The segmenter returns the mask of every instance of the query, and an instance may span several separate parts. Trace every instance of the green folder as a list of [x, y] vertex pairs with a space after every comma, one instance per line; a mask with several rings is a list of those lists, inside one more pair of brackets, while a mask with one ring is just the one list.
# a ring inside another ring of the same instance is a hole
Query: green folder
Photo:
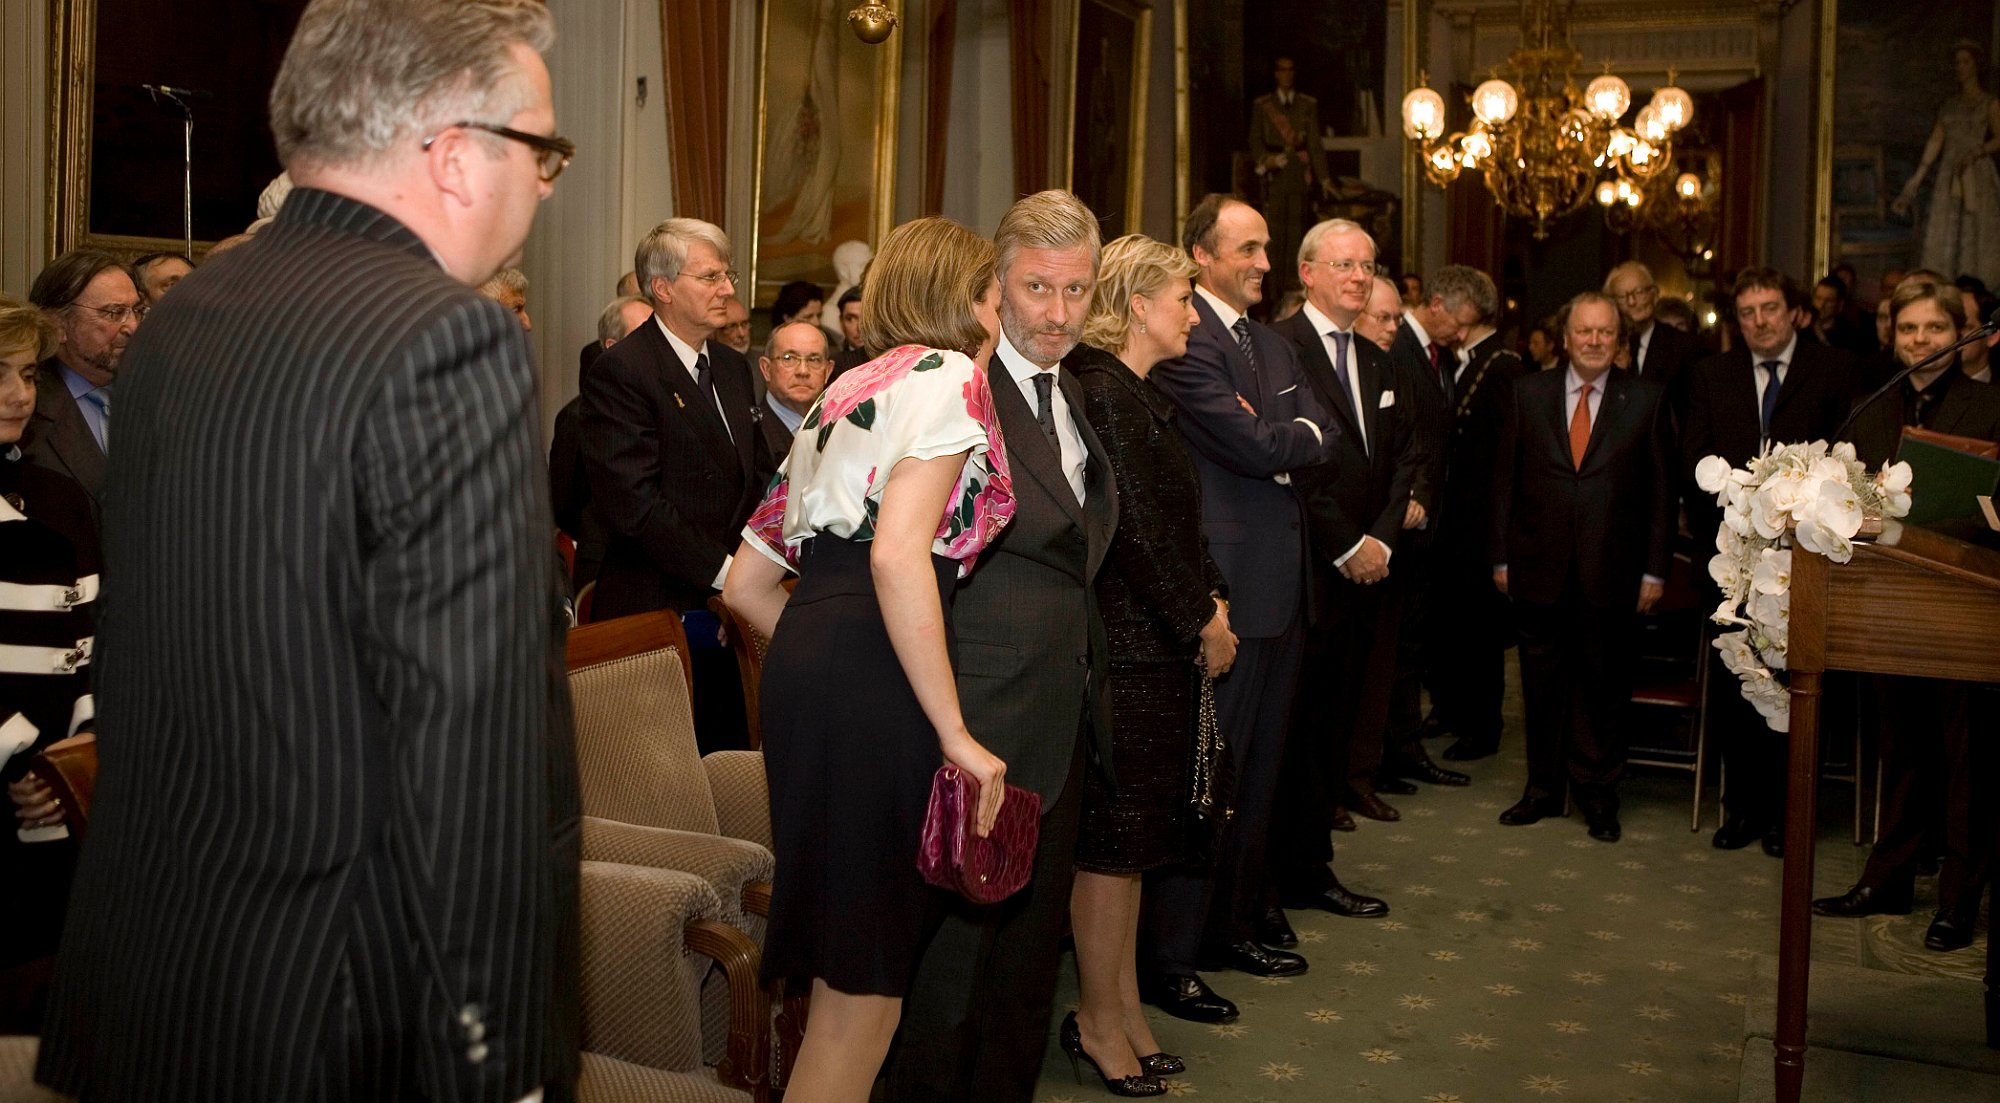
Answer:
[[1981, 512], [1976, 499], [1980, 495], [1993, 496], [2000, 485], [2000, 460], [1991, 459], [1911, 436], [1904, 436], [1895, 459], [1910, 463], [1912, 471], [1910, 512], [1904, 519], [1905, 524], [1922, 525], [1947, 520], [1981, 517]]

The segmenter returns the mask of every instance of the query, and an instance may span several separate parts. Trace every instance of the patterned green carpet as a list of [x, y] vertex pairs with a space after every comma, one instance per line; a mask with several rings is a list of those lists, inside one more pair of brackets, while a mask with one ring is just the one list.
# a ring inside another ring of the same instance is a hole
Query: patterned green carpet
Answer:
[[[1211, 986], [1241, 1006], [1240, 1020], [1220, 1027], [1188, 1023], [1148, 1009], [1163, 1047], [1188, 1059], [1189, 1071], [1169, 1081], [1172, 1094], [1257, 1103], [1336, 1100], [1453, 1103], [1524, 1100], [1605, 1103], [1723, 1103], [1737, 1100], [1744, 1017], [1757, 956], [1774, 954], [1781, 864], [1756, 848], [1725, 853], [1710, 847], [1711, 810], [1700, 833], [1689, 832], [1691, 786], [1685, 774], [1643, 773], [1625, 783], [1622, 842], [1607, 845], [1588, 838], [1580, 816], [1511, 829], [1497, 824], [1497, 813], [1518, 797], [1524, 775], [1517, 702], [1510, 700], [1510, 728], [1500, 756], [1472, 764], [1473, 787], [1392, 798], [1404, 819], [1339, 836], [1338, 871], [1348, 887], [1388, 899], [1392, 915], [1379, 921], [1341, 919], [1319, 912], [1290, 912], [1311, 968], [1302, 978], [1260, 979], [1233, 972], [1206, 974]], [[1985, 943], [1949, 956], [1901, 950], [1919, 944], [1928, 915], [1920, 883], [1919, 916], [1896, 920], [1816, 922], [1816, 955], [1881, 968], [1978, 975]], [[1851, 846], [1845, 787], [1828, 785], [1820, 871], [1823, 891], [1844, 890], [1865, 853]], [[1107, 1098], [1086, 1067], [1078, 1085], [1052, 1033], [1037, 1103]], [[1065, 960], [1058, 1013], [1075, 1006], [1074, 967]]]

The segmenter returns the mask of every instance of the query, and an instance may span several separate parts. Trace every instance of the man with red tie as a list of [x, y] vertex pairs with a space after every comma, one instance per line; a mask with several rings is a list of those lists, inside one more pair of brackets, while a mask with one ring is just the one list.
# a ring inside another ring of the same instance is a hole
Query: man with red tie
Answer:
[[1612, 843], [1620, 837], [1616, 788], [1627, 758], [1621, 713], [1627, 705], [1636, 641], [1636, 615], [1648, 612], [1661, 597], [1670, 562], [1675, 516], [1670, 426], [1663, 387], [1625, 372], [1609, 371], [1624, 332], [1617, 306], [1607, 295], [1586, 291], [1564, 307], [1562, 326], [1571, 364], [1567, 370], [1533, 373], [1515, 382], [1501, 422], [1489, 536], [1495, 586], [1512, 599], [1519, 636], [1529, 767], [1524, 797], [1498, 817], [1502, 825], [1523, 825], [1563, 814], [1566, 787], [1584, 813], [1591, 837]]

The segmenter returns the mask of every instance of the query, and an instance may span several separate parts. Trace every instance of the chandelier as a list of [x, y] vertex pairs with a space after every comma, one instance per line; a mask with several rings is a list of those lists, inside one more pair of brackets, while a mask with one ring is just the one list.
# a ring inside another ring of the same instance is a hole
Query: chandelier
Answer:
[[1549, 222], [1586, 204], [1604, 181], [1634, 194], [1667, 170], [1672, 160], [1672, 137], [1692, 120], [1693, 99], [1669, 80], [1635, 116], [1629, 127], [1619, 123], [1632, 104], [1630, 85], [1607, 69], [1579, 93], [1572, 78], [1583, 56], [1570, 44], [1568, 28], [1575, 0], [1521, 0], [1521, 45], [1508, 56], [1512, 82], [1496, 75], [1478, 86], [1468, 100], [1475, 119], [1468, 130], [1447, 135], [1445, 103], [1423, 75], [1401, 104], [1405, 135], [1419, 145], [1426, 176], [1442, 188], [1469, 170], [1480, 170], [1495, 201], [1510, 216], [1533, 220], [1535, 238], [1547, 238]]
[[1691, 275], [1705, 273], [1707, 262], [1713, 259], [1713, 238], [1715, 230], [1715, 199], [1719, 191], [1717, 180], [1684, 171], [1670, 182], [1663, 173], [1635, 188], [1629, 181], [1605, 179], [1599, 182], [1593, 196], [1602, 209], [1606, 228], [1620, 235], [1647, 230], [1683, 260]]

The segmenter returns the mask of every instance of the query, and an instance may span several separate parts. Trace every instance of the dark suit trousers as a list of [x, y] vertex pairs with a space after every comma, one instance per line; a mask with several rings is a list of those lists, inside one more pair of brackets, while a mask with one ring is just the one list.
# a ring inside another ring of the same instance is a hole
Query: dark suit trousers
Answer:
[[1437, 592], [1441, 611], [1431, 619], [1427, 656], [1433, 712], [1446, 729], [1459, 738], [1496, 745], [1502, 733], [1505, 651], [1511, 642], [1511, 617], [1506, 598], [1494, 587], [1487, 555], [1456, 552], [1441, 567]]
[[[1782, 825], [1785, 818], [1789, 744], [1787, 734], [1773, 731], [1741, 695], [1741, 682], [1711, 657], [1707, 721], [1710, 738], [1722, 763], [1724, 808], [1730, 817], [1744, 819], [1755, 825]], [[1839, 730], [1835, 725], [1822, 721], [1822, 731]]]
[[1241, 640], [1232, 670], [1216, 682], [1217, 721], [1228, 739], [1236, 776], [1233, 813], [1213, 870], [1184, 866], [1169, 867], [1148, 876], [1143, 896], [1140, 956], [1144, 965], [1161, 975], [1192, 976], [1205, 940], [1218, 943], [1255, 940], [1255, 920], [1261, 910], [1267, 845], [1304, 643], [1303, 628], [1297, 616], [1280, 636]]
[[1558, 601], [1547, 604], [1518, 600], [1513, 605], [1519, 631], [1529, 773], [1525, 796], [1543, 801], [1560, 800], [1567, 782], [1585, 812], [1617, 809], [1616, 785], [1626, 768], [1625, 714], [1630, 702], [1630, 681], [1635, 655], [1636, 612], [1631, 609], [1602, 609], [1586, 601], [1573, 571]]
[[1034, 871], [1028, 886], [1002, 903], [984, 908], [954, 897], [922, 957], [904, 1004], [898, 1037], [884, 1065], [879, 1099], [884, 1103], [930, 1103], [937, 1100], [1025, 1103], [1031, 1099], [1043, 1062], [1060, 959], [1059, 945], [1067, 917], [1074, 875], [1074, 851], [1081, 806], [1088, 730], [1085, 720], [1061, 795], [1041, 816]]
[[[1422, 696], [1426, 651], [1438, 583], [1438, 552], [1430, 535], [1412, 530], [1406, 533], [1390, 561], [1390, 585], [1397, 587], [1400, 599], [1393, 680], [1389, 692], [1389, 708], [1378, 761], [1410, 762], [1422, 756], [1423, 703]], [[1350, 773], [1350, 784], [1358, 793], [1371, 792], [1374, 773], [1363, 776]]]
[[1323, 582], [1330, 588], [1332, 611], [1325, 624], [1307, 630], [1275, 816], [1268, 840], [1269, 880], [1283, 900], [1310, 896], [1332, 887], [1332, 812], [1344, 800], [1351, 776], [1373, 777], [1381, 762], [1381, 732], [1388, 712], [1388, 685], [1394, 669], [1399, 601], [1392, 587], [1359, 585], [1336, 576]]
[[1964, 683], [1894, 676], [1869, 677], [1879, 719], [1879, 752], [1883, 766], [1883, 825], [1859, 883], [1877, 888], [1910, 881], [1929, 840], [1942, 840], [1944, 854], [1939, 883], [1940, 904], [1972, 903], [1986, 878], [1993, 832], [1993, 802], [1987, 788], [1993, 754], [1984, 741], [1972, 737], [1972, 688]]

